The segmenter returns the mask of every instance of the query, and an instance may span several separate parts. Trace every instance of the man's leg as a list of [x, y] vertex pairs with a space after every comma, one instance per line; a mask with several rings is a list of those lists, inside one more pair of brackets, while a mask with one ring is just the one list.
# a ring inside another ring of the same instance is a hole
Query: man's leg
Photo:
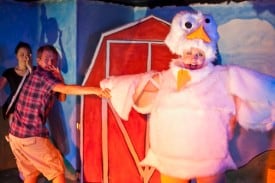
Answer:
[[218, 174], [216, 175], [204, 177], [201, 177], [197, 178], [197, 183], [225, 183], [225, 174]]
[[189, 183], [190, 181], [186, 179], [182, 179], [178, 178], [165, 175], [161, 174], [161, 183]]
[[275, 169], [268, 168], [267, 171], [267, 176], [266, 183], [274, 183], [275, 179]]
[[24, 179], [24, 183], [37, 183], [38, 176], [29, 176], [25, 178]]
[[52, 181], [52, 183], [65, 183], [66, 181], [65, 182], [65, 178], [64, 174], [60, 174], [59, 176], [55, 177]]

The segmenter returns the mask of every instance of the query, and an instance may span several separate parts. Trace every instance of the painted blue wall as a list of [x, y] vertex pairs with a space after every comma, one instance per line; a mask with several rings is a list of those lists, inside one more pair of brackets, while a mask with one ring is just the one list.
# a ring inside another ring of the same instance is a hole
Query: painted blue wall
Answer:
[[[62, 59], [61, 69], [66, 83], [76, 83], [77, 78], [76, 43], [76, 0], [69, 0], [67, 1], [54, 1], [42, 3], [29, 3], [10, 1], [0, 1], [0, 72], [9, 67], [13, 67], [16, 63], [14, 48], [19, 41], [24, 41], [29, 43], [33, 50], [33, 62], [36, 66], [36, 51], [39, 46], [46, 43], [53, 44], [60, 52]], [[63, 152], [68, 160], [76, 168], [78, 161], [79, 144], [77, 136], [76, 123], [79, 117], [75, 96], [68, 96], [66, 102], [62, 103], [60, 110], [61, 118], [57, 117], [60, 121], [56, 120], [55, 127], [61, 127], [58, 132], [64, 132], [60, 136], [64, 137], [62, 146]], [[62, 142], [59, 138], [58, 142]]]

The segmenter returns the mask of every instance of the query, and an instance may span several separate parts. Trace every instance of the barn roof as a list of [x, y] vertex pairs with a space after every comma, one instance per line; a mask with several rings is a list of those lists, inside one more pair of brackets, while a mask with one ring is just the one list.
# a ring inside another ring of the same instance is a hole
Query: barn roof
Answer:
[[[90, 75], [98, 57], [99, 53], [103, 46], [103, 44], [107, 39], [126, 40], [142, 40], [146, 39], [155, 40], [164, 40], [163, 35], [167, 35], [167, 26], [170, 26], [170, 23], [157, 17], [153, 15], [150, 15], [144, 18], [127, 24], [114, 29], [110, 30], [106, 32], [102, 33], [98, 44], [97, 45], [95, 52], [90, 65], [83, 81], [83, 85], [85, 85], [89, 79]], [[163, 31], [163, 33], [159, 34], [155, 34], [155, 32], [160, 32], [158, 31]], [[153, 28], [156, 27], [158, 28]]]

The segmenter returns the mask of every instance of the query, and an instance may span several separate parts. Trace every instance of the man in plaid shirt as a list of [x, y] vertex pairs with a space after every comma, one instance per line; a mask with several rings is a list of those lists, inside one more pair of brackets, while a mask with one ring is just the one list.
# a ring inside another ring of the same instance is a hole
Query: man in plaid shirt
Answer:
[[62, 157], [60, 153], [49, 140], [49, 132], [45, 125], [48, 113], [53, 105], [55, 94], [58, 93], [61, 100], [65, 94], [81, 95], [92, 94], [101, 97], [110, 98], [109, 90], [102, 90], [96, 87], [87, 87], [75, 85], [68, 85], [64, 84], [60, 71], [54, 66], [58, 59], [58, 53], [54, 47], [50, 45], [46, 45], [39, 48], [37, 52], [37, 67], [27, 79], [23, 86], [11, 121], [9, 139], [11, 148], [16, 158], [17, 165], [19, 170], [23, 175], [25, 183], [32, 183], [36, 182], [39, 175], [41, 172], [48, 180], [52, 180], [53, 183], [61, 183], [65, 182], [64, 171], [64, 166]]

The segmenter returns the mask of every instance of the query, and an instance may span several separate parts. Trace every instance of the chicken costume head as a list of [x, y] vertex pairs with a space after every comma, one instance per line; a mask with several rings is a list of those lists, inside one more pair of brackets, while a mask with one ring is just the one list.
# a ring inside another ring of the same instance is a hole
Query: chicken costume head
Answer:
[[182, 55], [184, 50], [188, 50], [192, 47], [201, 49], [205, 52], [206, 62], [207, 63], [215, 61], [216, 56], [217, 44], [219, 37], [217, 30], [217, 26], [212, 16], [204, 14], [200, 12], [192, 12], [182, 11], [178, 13], [173, 18], [170, 31], [167, 36], [165, 40], [166, 45], [168, 46], [171, 52], [178, 55]]

